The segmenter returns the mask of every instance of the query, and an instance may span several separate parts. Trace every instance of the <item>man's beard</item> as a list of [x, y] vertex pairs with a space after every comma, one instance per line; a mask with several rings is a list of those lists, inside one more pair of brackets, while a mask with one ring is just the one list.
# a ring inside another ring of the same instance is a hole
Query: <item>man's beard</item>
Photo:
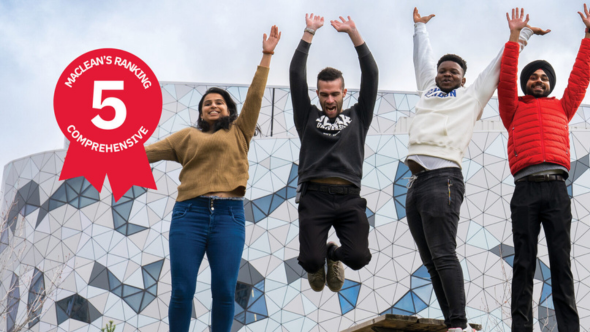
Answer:
[[527, 95], [531, 95], [537, 98], [546, 97], [550, 94], [550, 89], [547, 89], [546, 86], [542, 85], [541, 86], [543, 87], [543, 91], [541, 92], [537, 92], [533, 89], [538, 85], [533, 85], [535, 86], [529, 87], [527, 85]]

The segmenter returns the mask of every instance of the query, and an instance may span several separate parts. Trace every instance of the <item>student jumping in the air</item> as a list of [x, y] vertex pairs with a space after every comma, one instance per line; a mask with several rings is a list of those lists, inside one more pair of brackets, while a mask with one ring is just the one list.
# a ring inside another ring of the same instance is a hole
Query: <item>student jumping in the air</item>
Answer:
[[248, 178], [248, 153], [250, 140], [255, 133], [272, 55], [281, 36], [277, 27], [273, 25], [268, 39], [265, 33], [263, 39], [262, 59], [250, 86], [239, 117], [235, 103], [227, 91], [217, 88], [209, 88], [199, 103], [199, 118], [196, 129], [192, 127], [181, 130], [145, 148], [150, 163], [162, 160], [171, 160], [182, 164], [177, 200], [173, 210], [169, 236], [171, 277], [172, 289], [168, 316], [170, 331], [184, 332], [189, 330], [198, 271], [203, 258], [206, 253], [211, 270], [212, 311], [211, 316], [211, 330], [215, 332], [230, 332], [234, 316], [235, 293], [242, 254], [245, 241], [245, 221], [243, 199]]
[[[313, 36], [323, 25], [324, 18], [306, 14], [306, 27], [301, 41], [293, 57], [290, 68], [290, 85], [295, 125], [301, 141], [299, 165], [300, 200], [299, 207], [300, 246], [299, 263], [308, 273], [308, 280], [312, 290], [321, 291], [326, 281], [330, 290], [337, 293], [344, 283], [344, 269], [342, 263], [356, 271], [371, 262], [371, 254], [368, 248], [369, 223], [366, 214], [366, 199], [359, 197], [361, 182], [365, 140], [372, 120], [378, 85], [378, 69], [372, 55], [351, 18], [331, 21], [332, 26], [339, 32], [347, 33], [354, 45], [359, 58], [362, 74], [358, 102], [349, 108], [343, 110], [343, 101], [347, 92], [342, 74], [339, 70], [327, 67], [318, 74], [316, 91], [322, 110], [311, 104], [306, 74], [306, 63]], [[326, 244], [329, 230], [333, 225], [341, 244], [340, 248], [333, 243]], [[327, 258], [327, 277], [324, 267]]]

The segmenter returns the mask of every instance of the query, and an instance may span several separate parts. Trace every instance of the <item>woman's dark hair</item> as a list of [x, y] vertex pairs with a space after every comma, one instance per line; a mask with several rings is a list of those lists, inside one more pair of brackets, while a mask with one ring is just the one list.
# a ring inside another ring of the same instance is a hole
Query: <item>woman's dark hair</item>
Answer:
[[[214, 125], [214, 132], [223, 129], [228, 130], [234, 121], [238, 118], [237, 105], [233, 100], [231, 96], [226, 90], [217, 87], [213, 87], [208, 89], [202, 97], [200, 101], [198, 106], [199, 116], [196, 128], [206, 132], [210, 131], [210, 126], [207, 122], [202, 119], [202, 109], [205, 98], [208, 94], [214, 93], [218, 94], [222, 96], [227, 106], [229, 112], [229, 116], [221, 117]], [[257, 124], [254, 136], [261, 132], [259, 126]]]

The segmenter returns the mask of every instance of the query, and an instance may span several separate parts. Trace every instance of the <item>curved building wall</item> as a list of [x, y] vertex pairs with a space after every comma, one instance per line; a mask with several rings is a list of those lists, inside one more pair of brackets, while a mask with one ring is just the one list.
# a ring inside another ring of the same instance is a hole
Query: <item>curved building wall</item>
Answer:
[[[232, 331], [339, 331], [381, 314], [390, 313], [438, 318], [442, 315], [407, 225], [404, 207], [408, 169], [402, 162], [407, 153], [407, 126], [419, 97], [416, 93], [379, 91], [374, 118], [366, 142], [361, 195], [368, 200], [367, 214], [371, 225], [370, 236], [371, 263], [359, 271], [346, 270], [346, 283], [339, 293], [312, 291], [297, 261], [299, 247], [297, 206], [294, 201], [300, 143], [293, 122], [289, 88], [270, 87], [266, 89], [259, 121], [263, 134], [253, 139], [249, 152], [250, 171], [246, 197], [246, 237], [236, 294], [236, 314]], [[168, 235], [181, 165], [165, 161], [152, 164], [157, 191], [134, 187], [118, 202], [114, 202], [107, 183], [100, 194], [82, 178], [58, 181], [66, 149], [35, 154], [12, 162], [5, 167], [2, 180], [3, 213], [10, 218], [18, 217], [0, 236], [0, 251], [23, 248], [13, 254], [15, 260], [1, 276], [0, 296], [9, 306], [8, 318], [0, 330], [8, 330], [25, 314], [29, 301], [60, 274], [58, 291], [50, 294], [42, 309], [40, 318], [29, 325], [32, 331], [98, 331], [111, 319], [118, 325], [117, 331], [168, 331], [168, 304], [171, 292], [168, 249]], [[511, 267], [514, 253], [512, 240], [509, 204], [514, 187], [506, 156], [507, 135], [499, 119], [496, 99], [492, 99], [486, 107], [463, 161], [466, 195], [461, 211], [457, 250], [464, 274], [469, 320], [484, 325], [484, 331], [509, 331]], [[590, 326], [589, 269], [590, 178], [589, 165], [590, 135], [590, 108], [581, 107], [570, 124], [572, 169], [567, 185], [572, 199], [572, 265], [582, 326]], [[148, 143], [154, 142], [195, 123], [198, 117], [197, 104], [208, 85], [179, 83], [169, 83], [162, 86], [164, 105], [158, 129]], [[534, 292], [535, 331], [552, 331], [555, 325], [546, 241], [541, 232]], [[200, 269], [194, 301], [191, 331], [208, 331], [211, 303], [210, 272], [206, 257]], [[227, 86], [240, 106], [246, 96], [247, 86]], [[343, 106], [355, 103], [358, 91], [351, 91]], [[312, 101], [317, 102], [315, 91], [309, 90]], [[329, 240], [338, 240], [332, 230]]]

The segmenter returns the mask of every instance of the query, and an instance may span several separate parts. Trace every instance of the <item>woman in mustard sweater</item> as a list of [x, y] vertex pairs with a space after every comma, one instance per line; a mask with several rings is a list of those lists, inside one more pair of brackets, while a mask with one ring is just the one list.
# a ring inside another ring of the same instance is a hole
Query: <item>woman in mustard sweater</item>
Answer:
[[172, 160], [182, 164], [177, 200], [173, 210], [169, 238], [172, 291], [169, 308], [169, 331], [183, 332], [189, 329], [198, 271], [203, 258], [206, 253], [211, 270], [211, 289], [213, 301], [211, 316], [212, 332], [229, 332], [234, 318], [234, 298], [241, 258], [245, 240], [245, 223], [243, 199], [248, 178], [248, 153], [250, 141], [255, 132], [270, 65], [271, 57], [281, 35], [277, 27], [273, 25], [269, 36], [263, 35], [263, 56], [243, 104], [242, 111], [238, 117], [236, 105], [225, 90], [212, 88], [205, 93], [199, 104], [199, 118], [197, 128], [187, 128], [177, 132], [162, 140], [146, 147], [146, 152], [150, 163], [162, 160]]

